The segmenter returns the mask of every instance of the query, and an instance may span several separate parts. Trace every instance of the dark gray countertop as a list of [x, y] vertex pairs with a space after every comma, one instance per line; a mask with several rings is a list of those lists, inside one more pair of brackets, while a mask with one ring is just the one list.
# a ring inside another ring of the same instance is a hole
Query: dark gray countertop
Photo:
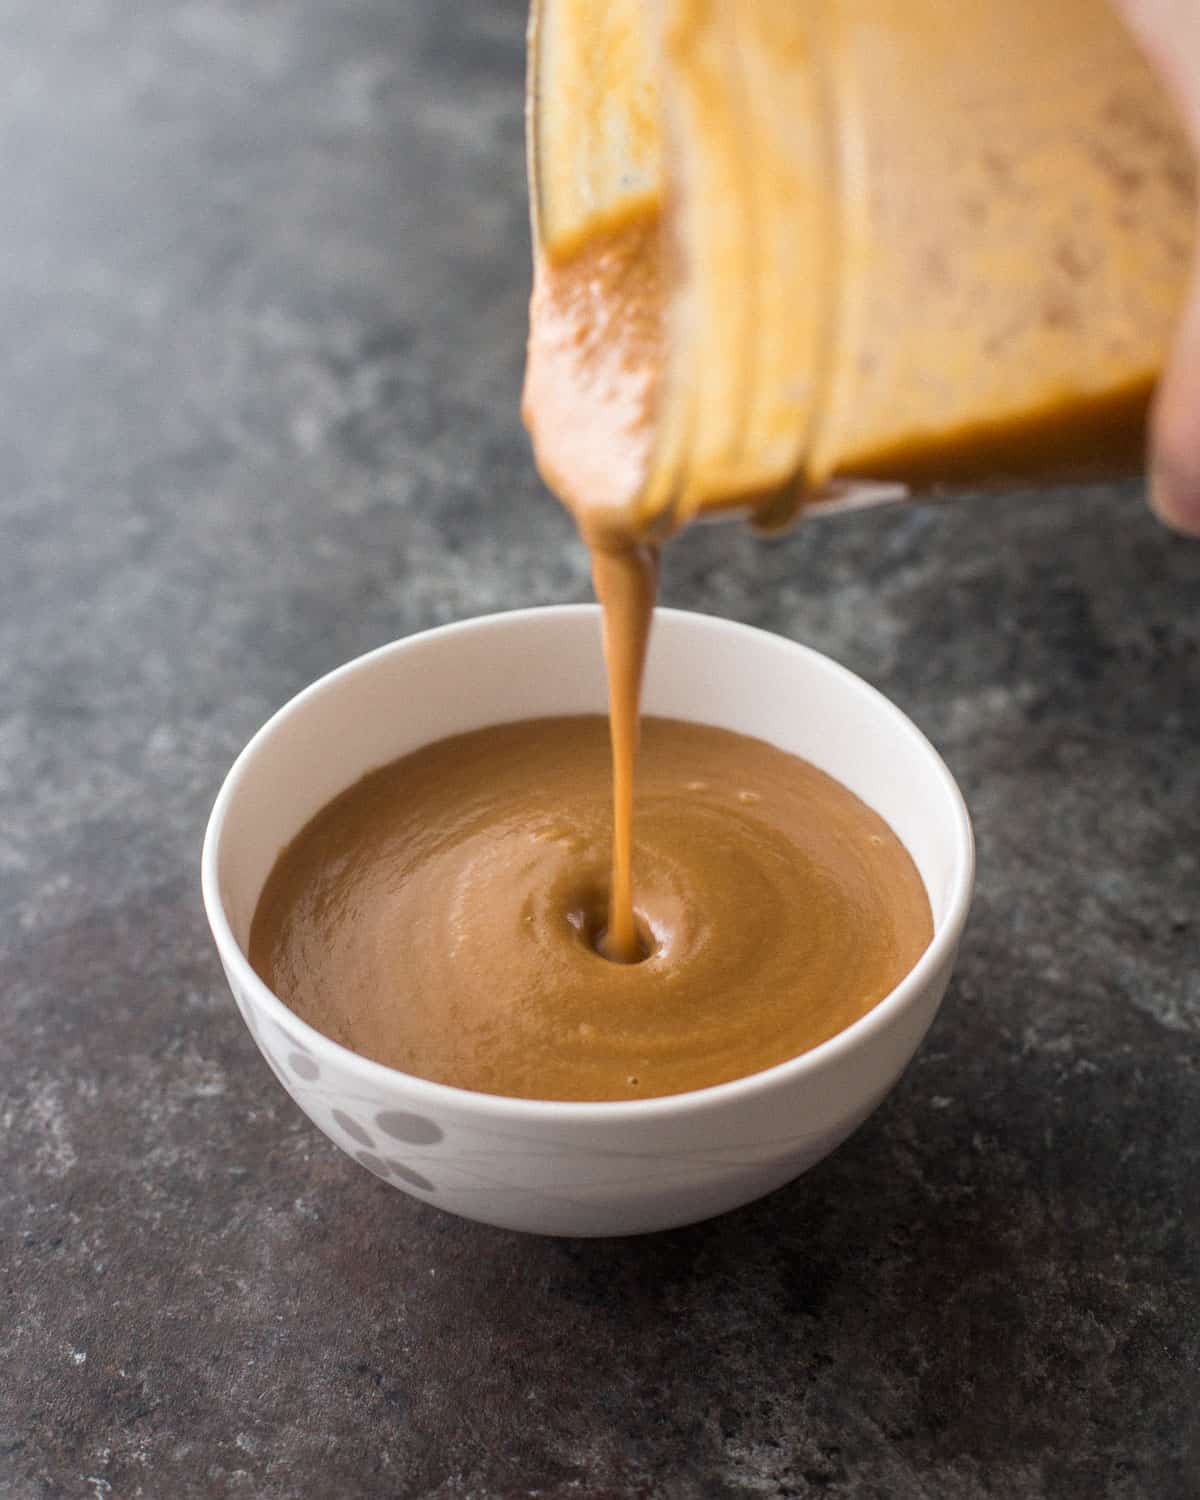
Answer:
[[685, 535], [667, 557], [666, 600], [754, 622], [825, 649], [892, 695], [938, 743], [968, 794], [979, 839], [979, 890], [956, 981], [926, 1047], [880, 1112], [829, 1161], [765, 1202], [700, 1227], [634, 1242], [551, 1242], [461, 1223], [378, 1183], [317, 1134], [272, 1079], [230, 1003], [199, 905], [198, 854], [206, 812], [232, 756], [268, 713], [318, 673], [398, 634], [481, 611], [588, 596], [583, 552], [534, 475], [516, 411], [528, 276], [522, 153], [522, 6], [416, 0], [12, 0], [0, 36], [0, 671], [0, 1285], [0, 1493], [2, 1497], [795, 1495], [881, 1500], [1179, 1500], [1200, 1493], [1200, 549], [1160, 530], [1133, 489], [1040, 492], [815, 523], [772, 545], [729, 527]]

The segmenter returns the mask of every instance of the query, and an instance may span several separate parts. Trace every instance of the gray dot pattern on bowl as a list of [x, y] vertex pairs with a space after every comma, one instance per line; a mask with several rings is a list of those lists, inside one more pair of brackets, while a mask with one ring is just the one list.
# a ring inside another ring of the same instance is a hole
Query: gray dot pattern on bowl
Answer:
[[333, 1119], [346, 1134], [359, 1145], [370, 1149], [375, 1144], [370, 1134], [350, 1116], [340, 1109], [334, 1109], [332, 1113]]
[[291, 1051], [288, 1056], [288, 1063], [292, 1070], [301, 1078], [307, 1081], [315, 1081], [319, 1076], [319, 1066], [313, 1059], [306, 1054], [298, 1051]]
[[392, 1138], [409, 1144], [430, 1145], [440, 1142], [444, 1136], [442, 1129], [433, 1121], [424, 1116], [412, 1112], [392, 1110], [381, 1112], [375, 1116], [375, 1122], [379, 1129]]
[[355, 1159], [375, 1175], [386, 1181], [395, 1179], [422, 1190], [431, 1192], [435, 1190], [434, 1184], [422, 1175], [404, 1164], [392, 1159], [384, 1159], [370, 1151], [363, 1150], [355, 1153]]
[[434, 1184], [421, 1174], [406, 1165], [391, 1158], [387, 1158], [387, 1164], [392, 1175], [405, 1183], [422, 1190], [431, 1192], [435, 1190]]

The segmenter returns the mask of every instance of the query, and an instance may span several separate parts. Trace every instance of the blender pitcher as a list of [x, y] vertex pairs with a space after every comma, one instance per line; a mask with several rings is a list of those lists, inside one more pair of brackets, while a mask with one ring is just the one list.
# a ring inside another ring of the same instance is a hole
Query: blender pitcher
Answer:
[[879, 496], [992, 484], [1016, 477], [1105, 477], [1138, 467], [1147, 406], [1188, 284], [1196, 211], [1193, 154], [1170, 100], [1107, 0], [704, 0], [533, 0], [529, 47], [528, 140], [535, 254], [542, 264], [566, 265], [597, 237], [633, 225], [661, 258], [663, 363], [645, 461], [630, 475], [628, 500], [647, 534], [670, 531], [699, 514], [740, 508], [770, 526], [815, 498]]

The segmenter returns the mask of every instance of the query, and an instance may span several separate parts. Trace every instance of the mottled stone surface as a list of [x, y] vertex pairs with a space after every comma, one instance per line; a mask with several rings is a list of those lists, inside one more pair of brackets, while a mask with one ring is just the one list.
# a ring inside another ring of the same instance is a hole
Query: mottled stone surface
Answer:
[[639, 1242], [542, 1242], [455, 1221], [380, 1184], [316, 1133], [271, 1078], [229, 1002], [199, 904], [197, 860], [206, 811], [234, 753], [270, 711], [322, 670], [396, 635], [482, 610], [587, 596], [582, 552], [534, 476], [516, 410], [528, 270], [521, 137], [522, 7], [420, 0], [10, 0], [0, 28], [0, 907], [0, 1496], [32, 1497], [789, 1495], [881, 1500], [1183, 1500], [1200, 1492], [1200, 979], [1200, 547], [1170, 538], [1147, 517], [1135, 491], [1041, 493], [848, 517], [767, 545], [725, 527], [684, 537], [667, 560], [667, 600], [759, 623], [828, 651], [890, 692], [939, 743], [970, 797], [980, 844], [979, 893], [956, 982], [926, 1047], [888, 1103], [842, 1150], [797, 1184], [725, 1220]]

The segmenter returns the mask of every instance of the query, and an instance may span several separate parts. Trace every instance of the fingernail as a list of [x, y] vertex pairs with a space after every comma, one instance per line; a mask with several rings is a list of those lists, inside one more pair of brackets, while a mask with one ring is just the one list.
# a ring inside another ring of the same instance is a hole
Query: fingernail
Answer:
[[1148, 497], [1151, 508], [1164, 523], [1181, 534], [1200, 538], [1200, 475], [1180, 468], [1168, 462], [1159, 461], [1152, 466], [1148, 483]]

